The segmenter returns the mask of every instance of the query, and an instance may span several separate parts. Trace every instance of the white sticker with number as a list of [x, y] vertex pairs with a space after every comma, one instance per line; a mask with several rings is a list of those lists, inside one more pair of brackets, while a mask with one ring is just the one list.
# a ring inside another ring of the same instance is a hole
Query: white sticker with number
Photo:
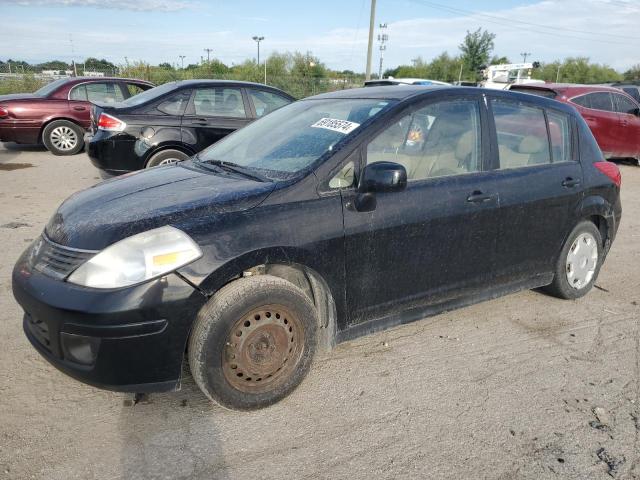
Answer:
[[358, 123], [352, 122], [345, 120], [336, 119], [328, 118], [322, 118], [312, 125], [310, 127], [317, 128], [321, 128], [330, 130], [345, 134], [349, 133], [361, 125]]

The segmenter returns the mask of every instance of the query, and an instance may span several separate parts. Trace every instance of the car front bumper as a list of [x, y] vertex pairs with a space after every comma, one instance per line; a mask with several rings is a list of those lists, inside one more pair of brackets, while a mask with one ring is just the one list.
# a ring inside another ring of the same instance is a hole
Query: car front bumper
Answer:
[[14, 296], [25, 312], [23, 326], [26, 336], [40, 354], [53, 365], [73, 378], [100, 388], [128, 392], [149, 392], [173, 390], [179, 387], [182, 364], [187, 340], [192, 323], [207, 298], [177, 275], [173, 274], [133, 287], [111, 290], [100, 290], [81, 287], [50, 277], [31, 268], [26, 251], [14, 267], [12, 282]]

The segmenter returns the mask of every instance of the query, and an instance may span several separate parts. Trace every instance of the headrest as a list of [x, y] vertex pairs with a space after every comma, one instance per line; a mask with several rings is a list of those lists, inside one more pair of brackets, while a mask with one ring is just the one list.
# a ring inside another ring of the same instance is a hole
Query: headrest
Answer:
[[473, 131], [466, 131], [460, 138], [456, 146], [455, 155], [456, 159], [460, 161], [466, 160], [468, 156], [472, 154], [475, 145], [475, 136]]
[[542, 152], [545, 148], [545, 143], [540, 138], [530, 135], [523, 138], [519, 145], [518, 152], [522, 154], [534, 154]]

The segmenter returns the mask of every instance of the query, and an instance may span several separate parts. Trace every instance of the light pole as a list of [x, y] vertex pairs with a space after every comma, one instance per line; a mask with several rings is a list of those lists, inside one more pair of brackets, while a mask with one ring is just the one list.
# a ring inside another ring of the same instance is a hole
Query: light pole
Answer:
[[[264, 40], [266, 38], [263, 36], [253, 36], [252, 38], [257, 44], [257, 65], [259, 68], [260, 64], [260, 42]], [[265, 60], [264, 71], [264, 82], [266, 85], [266, 62]]]
[[527, 57], [531, 55], [531, 53], [529, 52], [523, 52], [519, 54], [523, 57], [523, 63], [526, 63]]
[[266, 37], [262, 36], [253, 36], [252, 39], [257, 42], [257, 63], [259, 66], [260, 60], [260, 42]]
[[179, 57], [181, 60], [181, 69], [184, 69], [184, 58], [186, 58], [186, 56], [184, 55], [179, 55]]
[[378, 40], [380, 43], [379, 47], [380, 53], [380, 58], [378, 78], [382, 79], [383, 60], [384, 54], [386, 47], [385, 43], [387, 42], [389, 38], [387, 34], [382, 32], [386, 31], [387, 23], [383, 23], [379, 25], [381, 32], [378, 36]]

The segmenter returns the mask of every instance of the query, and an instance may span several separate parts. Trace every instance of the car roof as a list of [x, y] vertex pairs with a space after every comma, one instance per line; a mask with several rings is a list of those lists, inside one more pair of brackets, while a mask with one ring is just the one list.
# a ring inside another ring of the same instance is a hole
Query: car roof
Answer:
[[609, 92], [620, 93], [620, 88], [602, 85], [569, 84], [571, 83], [549, 83], [541, 84], [533, 83], [531, 84], [526, 84], [514, 85], [512, 88], [519, 90], [529, 89], [544, 90], [560, 92], [565, 94], [574, 95], [582, 93], [599, 92]]
[[129, 78], [117, 77], [107, 77], [85, 76], [80, 76], [78, 77], [71, 77], [67, 80], [66, 84], [71, 84], [91, 82], [112, 81], [122, 81], [137, 82], [146, 84], [151, 85], [155, 85], [148, 81], [140, 79]]
[[403, 88], [390, 88], [387, 86], [379, 86], [367, 87], [339, 90], [308, 97], [308, 99], [323, 99], [327, 98], [346, 99], [376, 99], [401, 100], [431, 91], [441, 91], [449, 89], [460, 91], [462, 87], [456, 87], [436, 85], [407, 85]]
[[366, 87], [334, 91], [306, 98], [300, 101], [327, 99], [361, 99], [384, 100], [395, 100], [401, 103], [407, 102], [420, 96], [429, 96], [437, 93], [474, 95], [477, 99], [482, 93], [492, 97], [502, 97], [517, 100], [544, 107], [552, 108], [572, 114], [578, 114], [573, 108], [567, 104], [543, 97], [518, 92], [474, 87], [431, 85], [427, 86], [417, 85], [408, 85], [403, 88], [391, 88], [383, 86], [377, 87]]
[[279, 88], [260, 83], [244, 81], [234, 80], [198, 79], [191, 79], [187, 80], [180, 80], [169, 82], [176, 85], [176, 87], [190, 86], [223, 85], [227, 86], [231, 85], [239, 87], [253, 87], [268, 90], [276, 91], [287, 96], [288, 97], [293, 99], [294, 97]]

